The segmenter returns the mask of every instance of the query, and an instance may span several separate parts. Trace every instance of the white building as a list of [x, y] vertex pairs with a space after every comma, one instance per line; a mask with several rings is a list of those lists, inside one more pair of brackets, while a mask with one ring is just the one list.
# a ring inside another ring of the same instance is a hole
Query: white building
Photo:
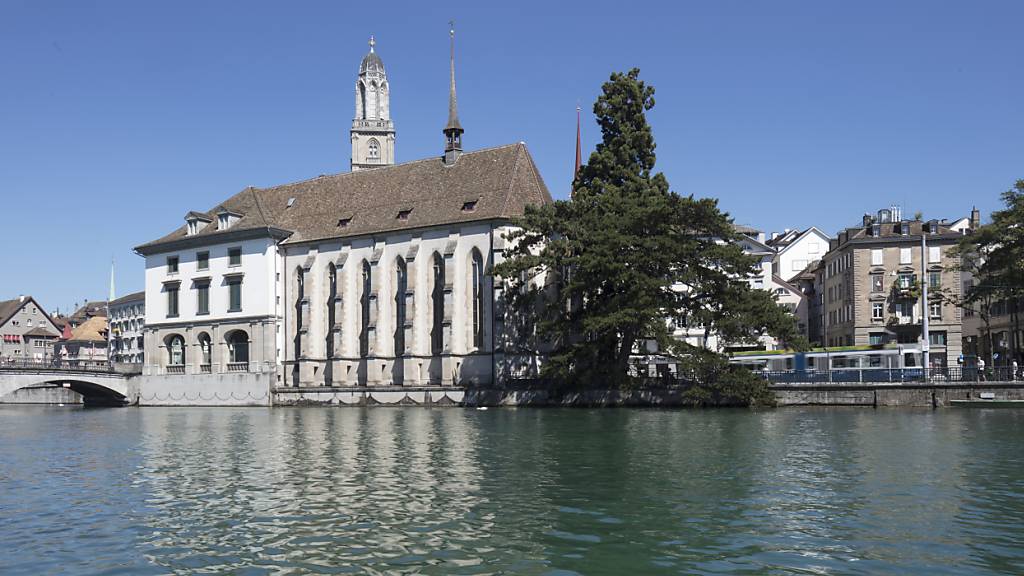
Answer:
[[142, 364], [144, 355], [144, 343], [143, 330], [145, 326], [145, 291], [133, 293], [108, 302], [108, 353], [110, 362], [120, 364]]
[[821, 259], [828, 250], [829, 244], [829, 236], [814, 226], [802, 231], [794, 230], [787, 230], [780, 234], [773, 234], [772, 238], [765, 243], [775, 251], [773, 272], [785, 281], [790, 281], [806, 269], [810, 263]]
[[523, 142], [464, 154], [455, 98], [453, 57], [444, 155], [392, 166], [393, 146], [380, 148], [380, 163], [369, 162], [370, 139], [385, 144], [361, 119], [386, 121], [393, 140], [384, 67], [372, 48], [360, 68], [355, 121], [352, 130], [354, 171], [268, 188], [247, 188], [207, 212], [189, 212], [181, 229], [135, 249], [146, 258], [145, 370], [148, 376], [185, 375], [194, 379], [238, 371], [268, 375], [275, 386], [324, 387], [490, 383], [516, 371], [517, 358], [507, 352], [501, 289], [488, 273], [500, 259], [511, 220], [528, 206], [552, 201]]

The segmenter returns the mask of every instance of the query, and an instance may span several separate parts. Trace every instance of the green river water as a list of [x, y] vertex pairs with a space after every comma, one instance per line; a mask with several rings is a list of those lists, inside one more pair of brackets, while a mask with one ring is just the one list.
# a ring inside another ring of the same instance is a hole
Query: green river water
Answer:
[[0, 574], [553, 574], [1022, 574], [1024, 565], [1024, 411], [955, 409], [929, 410], [813, 409], [671, 411], [620, 409], [280, 408], [272, 409], [158, 408], [97, 409], [0, 406]]

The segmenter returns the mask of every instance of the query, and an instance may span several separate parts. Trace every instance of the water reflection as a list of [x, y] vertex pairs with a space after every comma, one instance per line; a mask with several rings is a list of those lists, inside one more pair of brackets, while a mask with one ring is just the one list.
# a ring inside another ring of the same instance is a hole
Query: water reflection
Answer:
[[771, 411], [511, 410], [479, 411], [411, 408], [341, 409], [174, 409], [61, 410], [0, 408], [0, 536], [6, 544], [0, 572], [18, 574], [59, 573], [154, 573], [582, 574], [795, 572], [841, 574], [893, 573], [1024, 573], [1024, 554], [1017, 544], [1024, 535], [1024, 449], [1019, 441], [1024, 416], [1014, 411], [778, 410]]

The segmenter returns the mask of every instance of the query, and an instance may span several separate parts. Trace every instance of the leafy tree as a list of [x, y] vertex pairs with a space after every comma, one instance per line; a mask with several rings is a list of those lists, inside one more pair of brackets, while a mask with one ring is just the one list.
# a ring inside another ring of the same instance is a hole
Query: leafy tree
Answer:
[[1020, 316], [1024, 295], [1024, 180], [1017, 180], [1013, 187], [1000, 195], [1005, 208], [992, 213], [992, 221], [962, 239], [958, 248], [961, 255], [962, 268], [971, 272], [974, 278], [972, 286], [962, 295], [963, 304], [967, 306], [980, 305], [980, 311], [988, 332], [989, 350], [991, 354], [991, 334], [988, 328], [991, 303], [1005, 301], [1011, 315], [1012, 331], [1010, 343], [1013, 357], [1020, 358], [1020, 343], [1017, 335], [1020, 331]]
[[494, 271], [509, 283], [510, 304], [526, 316], [533, 317], [536, 334], [549, 345], [544, 375], [564, 381], [600, 386], [628, 383], [629, 358], [649, 341], [656, 342], [660, 351], [680, 357], [707, 357], [672, 337], [666, 320], [679, 317], [693, 319], [730, 341], [751, 341], [766, 333], [800, 345], [794, 318], [766, 291], [751, 288], [746, 278], [758, 272], [756, 259], [744, 254], [729, 216], [718, 209], [717, 200], [675, 194], [663, 174], [654, 172], [655, 142], [644, 113], [654, 106], [654, 89], [639, 79], [639, 70], [612, 74], [593, 108], [603, 137], [574, 182], [572, 200], [529, 208], [509, 237], [504, 261]]

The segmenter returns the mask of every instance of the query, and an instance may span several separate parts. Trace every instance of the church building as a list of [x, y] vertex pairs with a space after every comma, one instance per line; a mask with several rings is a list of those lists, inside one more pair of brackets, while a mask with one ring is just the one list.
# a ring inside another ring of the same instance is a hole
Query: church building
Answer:
[[355, 87], [355, 115], [351, 129], [351, 171], [267, 188], [248, 187], [206, 211], [189, 211], [181, 228], [135, 249], [146, 261], [145, 376], [175, 382], [223, 382], [226, 376], [257, 378], [273, 387], [450, 386], [493, 383], [519, 373], [523, 359], [515, 356], [507, 340], [501, 286], [490, 273], [500, 260], [512, 219], [522, 214], [526, 206], [551, 202], [551, 196], [523, 142], [470, 152], [464, 151], [455, 88], [454, 35], [452, 31], [448, 120], [444, 127], [443, 154], [395, 165], [395, 130], [390, 114], [390, 85], [374, 39], [360, 65]]

